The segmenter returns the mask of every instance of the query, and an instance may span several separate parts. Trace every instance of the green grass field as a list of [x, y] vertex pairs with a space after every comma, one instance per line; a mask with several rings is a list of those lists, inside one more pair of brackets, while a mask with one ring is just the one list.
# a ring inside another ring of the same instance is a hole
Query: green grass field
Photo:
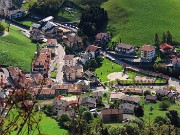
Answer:
[[[94, 73], [98, 75], [97, 76], [101, 79], [102, 82], [108, 81], [107, 76], [109, 74], [115, 72], [121, 72], [122, 70], [122, 66], [119, 65], [105, 58], [102, 62], [102, 66], [101, 67], [96, 69]], [[114, 67], [112, 70], [112, 65]]]
[[[122, 66], [115, 63], [105, 58], [104, 59], [102, 62], [102, 63], [101, 67], [97, 68], [94, 72], [99, 78], [101, 81], [102, 82], [106, 82], [110, 80], [106, 77], [111, 73], [116, 72], [122, 72], [123, 69]], [[129, 84], [133, 84], [133, 80], [135, 76], [145, 76], [143, 77], [147, 76], [138, 72], [132, 71], [127, 70], [127, 72], [129, 76], [128, 81], [124, 81], [124, 84], [129, 83]], [[157, 78], [155, 82], [156, 83], [164, 83], [165, 81], [165, 79], [159, 78]]]
[[[22, 70], [26, 71], [30, 71], [32, 60], [33, 59], [36, 48], [35, 44], [31, 42], [31, 40], [24, 36], [19, 29], [12, 26], [10, 26], [10, 31], [8, 35], [4, 37], [0, 36], [0, 64], [2, 64], [10, 66], [17, 66], [22, 68]], [[5, 26], [7, 25], [5, 24], [4, 24]]]
[[[39, 124], [41, 134], [44, 135], [67, 135], [68, 131], [67, 133], [67, 130], [61, 128], [56, 121], [57, 120], [52, 119], [51, 117], [47, 117], [44, 113], [42, 113], [41, 118], [42, 118]], [[31, 131], [31, 135], [36, 135], [38, 134], [38, 130], [37, 129], [32, 132]], [[25, 133], [23, 134], [27, 134], [27, 126], [24, 126], [23, 130], [21, 131]], [[16, 132], [18, 131], [16, 131], [12, 133], [12, 135], [16, 135], [17, 134]], [[38, 114], [37, 116], [37, 120], [39, 118]]]
[[158, 32], [160, 40], [162, 37], [162, 33], [167, 31], [169, 30], [173, 36], [173, 40], [180, 41], [180, 30], [179, 32], [180, 23], [179, 25], [180, 19], [180, 6], [180, 0], [145, 0], [147, 1], [141, 0], [109, 0], [103, 4], [102, 7], [104, 7], [106, 11], [107, 10], [110, 21], [106, 30], [112, 32], [114, 37], [113, 40], [117, 41], [121, 38], [123, 43], [128, 43], [138, 45], [153, 43], [154, 41], [154, 36], [156, 32], [157, 34]]
[[174, 103], [172, 103], [170, 107], [169, 106], [168, 110], [164, 111], [161, 111], [159, 108], [160, 101], [159, 100], [156, 104], [154, 103], [145, 103], [144, 102], [143, 99], [141, 103], [144, 103], [144, 112], [144, 116], [143, 117], [146, 122], [148, 122], [149, 120], [150, 107], [152, 106], [153, 108], [152, 114], [150, 116], [150, 121], [152, 121], [154, 120], [156, 116], [166, 116], [166, 113], [170, 110], [176, 110], [179, 114], [180, 112], [180, 106]]

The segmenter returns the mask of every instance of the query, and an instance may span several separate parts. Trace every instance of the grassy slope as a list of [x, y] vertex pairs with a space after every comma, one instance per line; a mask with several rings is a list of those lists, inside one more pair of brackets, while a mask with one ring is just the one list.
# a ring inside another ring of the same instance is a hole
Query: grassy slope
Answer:
[[29, 39], [22, 34], [19, 29], [16, 28], [12, 26], [10, 26], [10, 31], [8, 36], [2, 37], [1, 35], [0, 40], [0, 55], [1, 53], [0, 60], [0, 64], [2, 64], [12, 66], [16, 66], [20, 67], [25, 71], [30, 71], [30, 70], [32, 59], [34, 56], [35, 48], [36, 50], [35, 44], [31, 43], [30, 39]]
[[[67, 135], [67, 130], [63, 129], [60, 127], [59, 126], [57, 122], [53, 119], [49, 117], [48, 117], [43, 113], [41, 116], [42, 119], [39, 124], [40, 130], [43, 135]], [[30, 134], [32, 135], [36, 135], [38, 134], [38, 130], [37, 129], [35, 130]], [[27, 134], [27, 127], [26, 125], [23, 129], [24, 134]], [[17, 134], [16, 131], [12, 133], [12, 135], [16, 135]], [[39, 117], [39, 115], [38, 115], [36, 119], [40, 118]]]
[[180, 0], [145, 0], [147, 1], [141, 0], [108, 0], [110, 1], [106, 2], [101, 6], [104, 7], [108, 12], [109, 18], [110, 18], [107, 30], [112, 32], [114, 36], [113, 40], [117, 41], [121, 38], [123, 42], [132, 44], [141, 45], [145, 43], [152, 43], [154, 40], [154, 34], [157, 32], [159, 35], [160, 40], [162, 36], [162, 33], [167, 31], [169, 30], [173, 36], [174, 40], [180, 41], [180, 30], [179, 32], [180, 23], [179, 25], [180, 19], [180, 6]]

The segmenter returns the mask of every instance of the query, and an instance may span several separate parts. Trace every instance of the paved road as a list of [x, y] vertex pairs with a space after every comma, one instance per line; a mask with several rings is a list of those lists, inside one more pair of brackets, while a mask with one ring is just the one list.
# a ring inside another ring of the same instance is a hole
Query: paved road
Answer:
[[63, 74], [62, 69], [64, 65], [64, 60], [63, 60], [65, 55], [65, 51], [62, 45], [59, 45], [57, 49], [58, 53], [58, 56], [57, 65], [58, 63], [57, 68], [57, 72], [56, 81], [59, 83], [63, 83]]

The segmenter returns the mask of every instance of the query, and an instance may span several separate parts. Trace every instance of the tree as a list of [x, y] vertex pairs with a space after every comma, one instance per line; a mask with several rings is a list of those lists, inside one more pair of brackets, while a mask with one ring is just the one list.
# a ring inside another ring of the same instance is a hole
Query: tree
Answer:
[[138, 105], [140, 106], [136, 106], [134, 109], [135, 116], [139, 117], [143, 117], [144, 113], [144, 111], [142, 107], [143, 106]]
[[4, 33], [5, 29], [3, 25], [2, 25], [0, 21], [0, 34]]
[[159, 38], [157, 32], [155, 35], [155, 45], [158, 50], [159, 47]]
[[167, 110], [168, 107], [169, 109], [170, 103], [167, 101], [163, 101], [165, 102], [161, 102], [159, 105], [159, 108], [162, 110]]
[[166, 39], [166, 34], [164, 32], [162, 38], [162, 43], [165, 43], [167, 38]]
[[177, 111], [173, 110], [171, 110], [167, 113], [166, 114], [166, 115], [169, 119], [172, 125], [179, 128], [180, 126], [180, 117], [178, 115]]
[[48, 115], [52, 115], [53, 112], [51, 104], [50, 106], [49, 104], [46, 108], [46, 112]]
[[154, 120], [154, 124], [159, 124], [157, 125], [162, 126], [163, 124], [167, 124], [167, 122], [168, 122], [166, 117], [160, 116], [156, 116], [156, 118]]
[[151, 92], [148, 90], [147, 89], [144, 93], [145, 98], [146, 96], [147, 95], [151, 95]]
[[83, 119], [87, 121], [85, 122], [89, 122], [88, 123], [92, 120], [93, 120], [93, 116], [90, 111], [85, 111], [83, 114]]
[[102, 8], [99, 6], [90, 6], [90, 8], [82, 13], [82, 15], [80, 19], [80, 22], [78, 26], [81, 32], [79, 33], [81, 33], [85, 36], [90, 37], [94, 37], [98, 32], [99, 31], [107, 24], [108, 18], [107, 12]]
[[[71, 117], [70, 119], [69, 115], [65, 114], [62, 114], [59, 119], [59, 124], [64, 128], [68, 129], [71, 121]], [[69, 123], [69, 124], [68, 125], [68, 123]]]
[[168, 30], [167, 33], [167, 42], [168, 44], [172, 44], [172, 36], [170, 32]]
[[88, 109], [88, 108], [84, 106], [80, 106], [79, 110], [80, 114], [82, 114], [90, 109]]

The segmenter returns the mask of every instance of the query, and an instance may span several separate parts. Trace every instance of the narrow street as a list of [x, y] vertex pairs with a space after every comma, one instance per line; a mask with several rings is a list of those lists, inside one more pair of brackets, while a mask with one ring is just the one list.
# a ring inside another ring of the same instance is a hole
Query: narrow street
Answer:
[[57, 64], [57, 71], [56, 80], [58, 83], [62, 83], [63, 81], [63, 74], [62, 69], [64, 65], [64, 60], [63, 60], [65, 55], [65, 51], [62, 45], [59, 45], [57, 49], [58, 53], [58, 57], [57, 62], [58, 66]]

